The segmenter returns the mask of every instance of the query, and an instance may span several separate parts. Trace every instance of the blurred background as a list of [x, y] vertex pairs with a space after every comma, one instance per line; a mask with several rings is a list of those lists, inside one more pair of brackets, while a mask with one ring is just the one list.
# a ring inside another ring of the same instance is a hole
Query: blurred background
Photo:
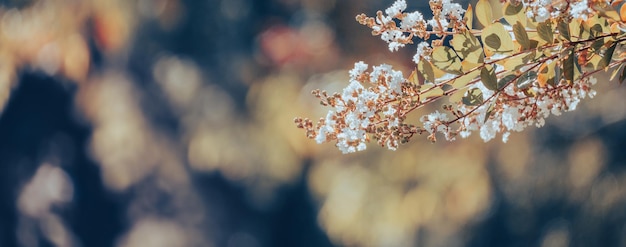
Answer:
[[[597, 98], [582, 102], [577, 111], [549, 119], [545, 127], [512, 134], [507, 145], [496, 140], [486, 144], [475, 136], [451, 143], [443, 141], [433, 144], [420, 135], [394, 152], [372, 145], [364, 152], [344, 156], [331, 144], [317, 145], [292, 124], [295, 116], [319, 118], [327, 111], [309, 93], [315, 87], [337, 92], [347, 85], [348, 71], [357, 60], [372, 64], [389, 63], [409, 74], [414, 46], [389, 54], [386, 44], [353, 19], [359, 13], [371, 15], [393, 3], [385, 0], [1, 0], [0, 7], [0, 246], [123, 246], [214, 246], [239, 247], [288, 246], [626, 246], [626, 88], [600, 75]], [[428, 17], [428, 1], [409, 1], [409, 11], [420, 10]]]

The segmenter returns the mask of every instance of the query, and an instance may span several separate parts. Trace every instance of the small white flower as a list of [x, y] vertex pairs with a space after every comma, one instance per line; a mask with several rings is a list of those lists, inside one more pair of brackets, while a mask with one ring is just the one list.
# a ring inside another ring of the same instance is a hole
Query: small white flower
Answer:
[[364, 71], [368, 69], [368, 64], [367, 64], [362, 61], [358, 61], [360, 62], [355, 63], [354, 68], [349, 72], [351, 79], [356, 79], [359, 75], [363, 74]]
[[414, 11], [416, 12], [409, 13], [404, 17], [400, 25], [401, 29], [405, 30], [409, 30], [417, 25], [418, 22], [424, 22], [423, 16], [420, 12]]
[[405, 0], [397, 0], [394, 4], [385, 10], [385, 12], [388, 16], [392, 16], [392, 17], [402, 12], [406, 9], [407, 5]]
[[430, 46], [429, 45], [427, 42], [420, 42], [422, 43], [418, 44], [416, 53], [413, 58], [413, 60], [417, 65], [420, 62], [422, 57], [425, 56], [426, 49]]

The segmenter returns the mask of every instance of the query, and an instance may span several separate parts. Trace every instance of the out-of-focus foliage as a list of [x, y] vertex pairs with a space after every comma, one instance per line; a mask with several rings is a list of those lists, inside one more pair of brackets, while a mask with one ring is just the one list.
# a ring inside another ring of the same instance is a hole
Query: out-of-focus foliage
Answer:
[[[551, 246], [588, 245], [623, 246], [626, 242], [626, 169], [622, 149], [626, 135], [624, 89], [616, 83], [598, 83], [604, 96], [584, 103], [575, 113], [550, 119], [544, 129], [512, 135], [508, 144], [489, 143], [473, 138], [452, 144], [416, 141], [393, 153], [376, 147], [358, 155], [342, 155], [332, 147], [307, 142], [301, 132], [292, 127], [292, 117], [304, 112], [322, 115], [324, 109], [308, 94], [314, 87], [335, 91], [345, 86], [347, 70], [356, 59], [390, 64], [409, 72], [411, 56], [387, 57], [387, 48], [354, 20], [354, 14], [383, 8], [392, 1], [277, 0], [273, 1], [94, 0], [20, 1], [4, 1], [0, 16], [0, 92], [4, 108], [0, 125], [0, 246], [246, 246]], [[415, 2], [414, 8], [427, 8], [426, 3]]]

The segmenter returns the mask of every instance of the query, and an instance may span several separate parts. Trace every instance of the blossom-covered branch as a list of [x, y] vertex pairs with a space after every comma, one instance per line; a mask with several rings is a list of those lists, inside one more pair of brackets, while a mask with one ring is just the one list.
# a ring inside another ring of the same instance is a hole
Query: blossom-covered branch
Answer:
[[[370, 67], [363, 62], [357, 62], [351, 71], [349, 85], [340, 93], [329, 94], [315, 89], [313, 93], [324, 105], [333, 108], [315, 124], [310, 119], [295, 118], [297, 126], [306, 130], [306, 136], [320, 143], [333, 142], [344, 154], [364, 150], [372, 137], [381, 145], [395, 150], [400, 143], [408, 142], [416, 134], [425, 134], [434, 142], [439, 132], [448, 140], [453, 140], [458, 136], [466, 138], [476, 131], [485, 142], [502, 132], [502, 141], [507, 142], [511, 131], [521, 131], [530, 125], [543, 126], [547, 117], [576, 109], [581, 99], [594, 97], [596, 93], [591, 87], [598, 81], [591, 75], [597, 72], [613, 69], [611, 79], [620, 74], [620, 81], [626, 79], [624, 43], [626, 39], [626, 5], [619, 1], [555, 0], [506, 0], [494, 5], [487, 0], [479, 0], [474, 10], [471, 5], [466, 9], [448, 0], [430, 0], [432, 19], [426, 20], [421, 12], [406, 12], [407, 4], [405, 0], [397, 0], [392, 6], [372, 17], [361, 14], [355, 18], [358, 22], [372, 29], [372, 33], [388, 43], [390, 51], [394, 52], [415, 42], [417, 47], [413, 59], [417, 67], [407, 77], [387, 64]], [[410, 124], [406, 114], [447, 96], [452, 103], [443, 105], [443, 109], [421, 117], [419, 125]], [[473, 28], [474, 16], [482, 28]]]

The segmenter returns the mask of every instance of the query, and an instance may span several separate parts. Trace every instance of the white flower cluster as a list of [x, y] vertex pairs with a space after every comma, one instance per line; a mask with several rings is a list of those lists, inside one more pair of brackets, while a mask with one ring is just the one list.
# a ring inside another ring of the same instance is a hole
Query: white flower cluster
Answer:
[[453, 18], [458, 20], [462, 20], [462, 15], [465, 11], [460, 4], [456, 3], [452, 3], [451, 0], [432, 0], [429, 2], [434, 3], [441, 4], [442, 9], [438, 17], [434, 17], [428, 21], [428, 24], [437, 29], [439, 28], [439, 23], [446, 30], [449, 24], [448, 18]]
[[[447, 29], [449, 24], [449, 19], [453, 18], [458, 20], [462, 19], [462, 15], [465, 11], [460, 4], [451, 2], [451, 0], [430, 0], [431, 3], [441, 7], [441, 11], [438, 16], [433, 16], [433, 18], [427, 21], [424, 18], [423, 14], [417, 11], [408, 13], [404, 13], [407, 7], [406, 0], [396, 0], [393, 5], [386, 9], [384, 14], [379, 15], [376, 19], [376, 23], [380, 26], [374, 26], [373, 31], [381, 33], [381, 39], [387, 42], [390, 51], [397, 51], [400, 47], [404, 47], [408, 38], [407, 33], [415, 33], [419, 30], [426, 29], [429, 25], [435, 29]], [[383, 27], [387, 25], [395, 25], [394, 19], [400, 19], [400, 24], [398, 29], [384, 29]]]
[[[545, 125], [545, 119], [550, 115], [561, 115], [561, 113], [575, 110], [579, 102], [586, 97], [593, 98], [596, 93], [591, 86], [596, 84], [597, 79], [593, 77], [587, 77], [568, 85], [562, 85], [556, 88], [548, 88], [533, 86], [532, 90], [536, 92], [536, 97], [528, 97], [522, 91], [516, 90], [512, 84], [506, 87], [502, 93], [503, 95], [498, 95], [475, 109], [469, 106], [459, 104], [458, 108], [461, 113], [468, 115], [458, 120], [462, 127], [459, 134], [462, 138], [466, 138], [474, 131], [478, 131], [485, 142], [495, 138], [497, 134], [503, 132], [502, 141], [506, 143], [511, 131], [519, 132], [532, 125], [539, 127]], [[444, 134], [447, 140], [454, 140], [453, 130], [449, 126], [444, 124], [449, 118], [444, 114], [436, 112], [421, 118], [425, 129], [430, 133], [439, 132]], [[476, 83], [471, 87], [480, 89], [483, 94], [483, 100], [488, 100], [494, 92], [484, 87], [482, 83]], [[506, 99], [520, 99], [518, 100], [504, 100]]]
[[427, 49], [430, 47], [429, 43], [425, 42], [420, 42], [422, 43], [418, 44], [416, 53], [413, 58], [413, 61], [418, 65], [421, 60], [423, 56], [424, 58]]
[[571, 16], [578, 19], [587, 20], [590, 9], [587, 0], [581, 0], [581, 1], [570, 3], [570, 10], [569, 12]]
[[593, 10], [594, 9], [590, 8], [588, 0], [574, 0], [564, 1], [542, 0], [525, 0], [521, 3], [523, 3], [525, 7], [528, 7], [526, 14], [528, 18], [534, 18], [538, 22], [544, 22], [550, 18], [554, 18], [562, 14], [561, 10], [570, 9], [566, 13], [576, 19], [587, 20]]
[[[388, 102], [398, 96], [401, 91], [401, 84], [404, 80], [402, 72], [394, 70], [388, 65], [374, 66], [371, 73], [369, 73], [370, 82], [374, 87], [365, 88], [361, 82], [366, 78], [368, 65], [362, 62], [358, 62], [350, 72], [350, 83], [336, 100], [333, 110], [329, 111], [315, 138], [318, 144], [336, 139], [337, 143], [336, 146], [344, 153], [350, 153], [365, 150], [369, 138], [366, 132], [367, 128], [381, 117], [388, 120], [387, 128], [397, 127], [399, 124], [395, 109], [390, 105], [385, 106], [385, 112], [380, 112], [381, 107], [381, 102]], [[395, 149], [398, 145], [397, 141], [392, 141], [386, 145], [391, 149]]]

